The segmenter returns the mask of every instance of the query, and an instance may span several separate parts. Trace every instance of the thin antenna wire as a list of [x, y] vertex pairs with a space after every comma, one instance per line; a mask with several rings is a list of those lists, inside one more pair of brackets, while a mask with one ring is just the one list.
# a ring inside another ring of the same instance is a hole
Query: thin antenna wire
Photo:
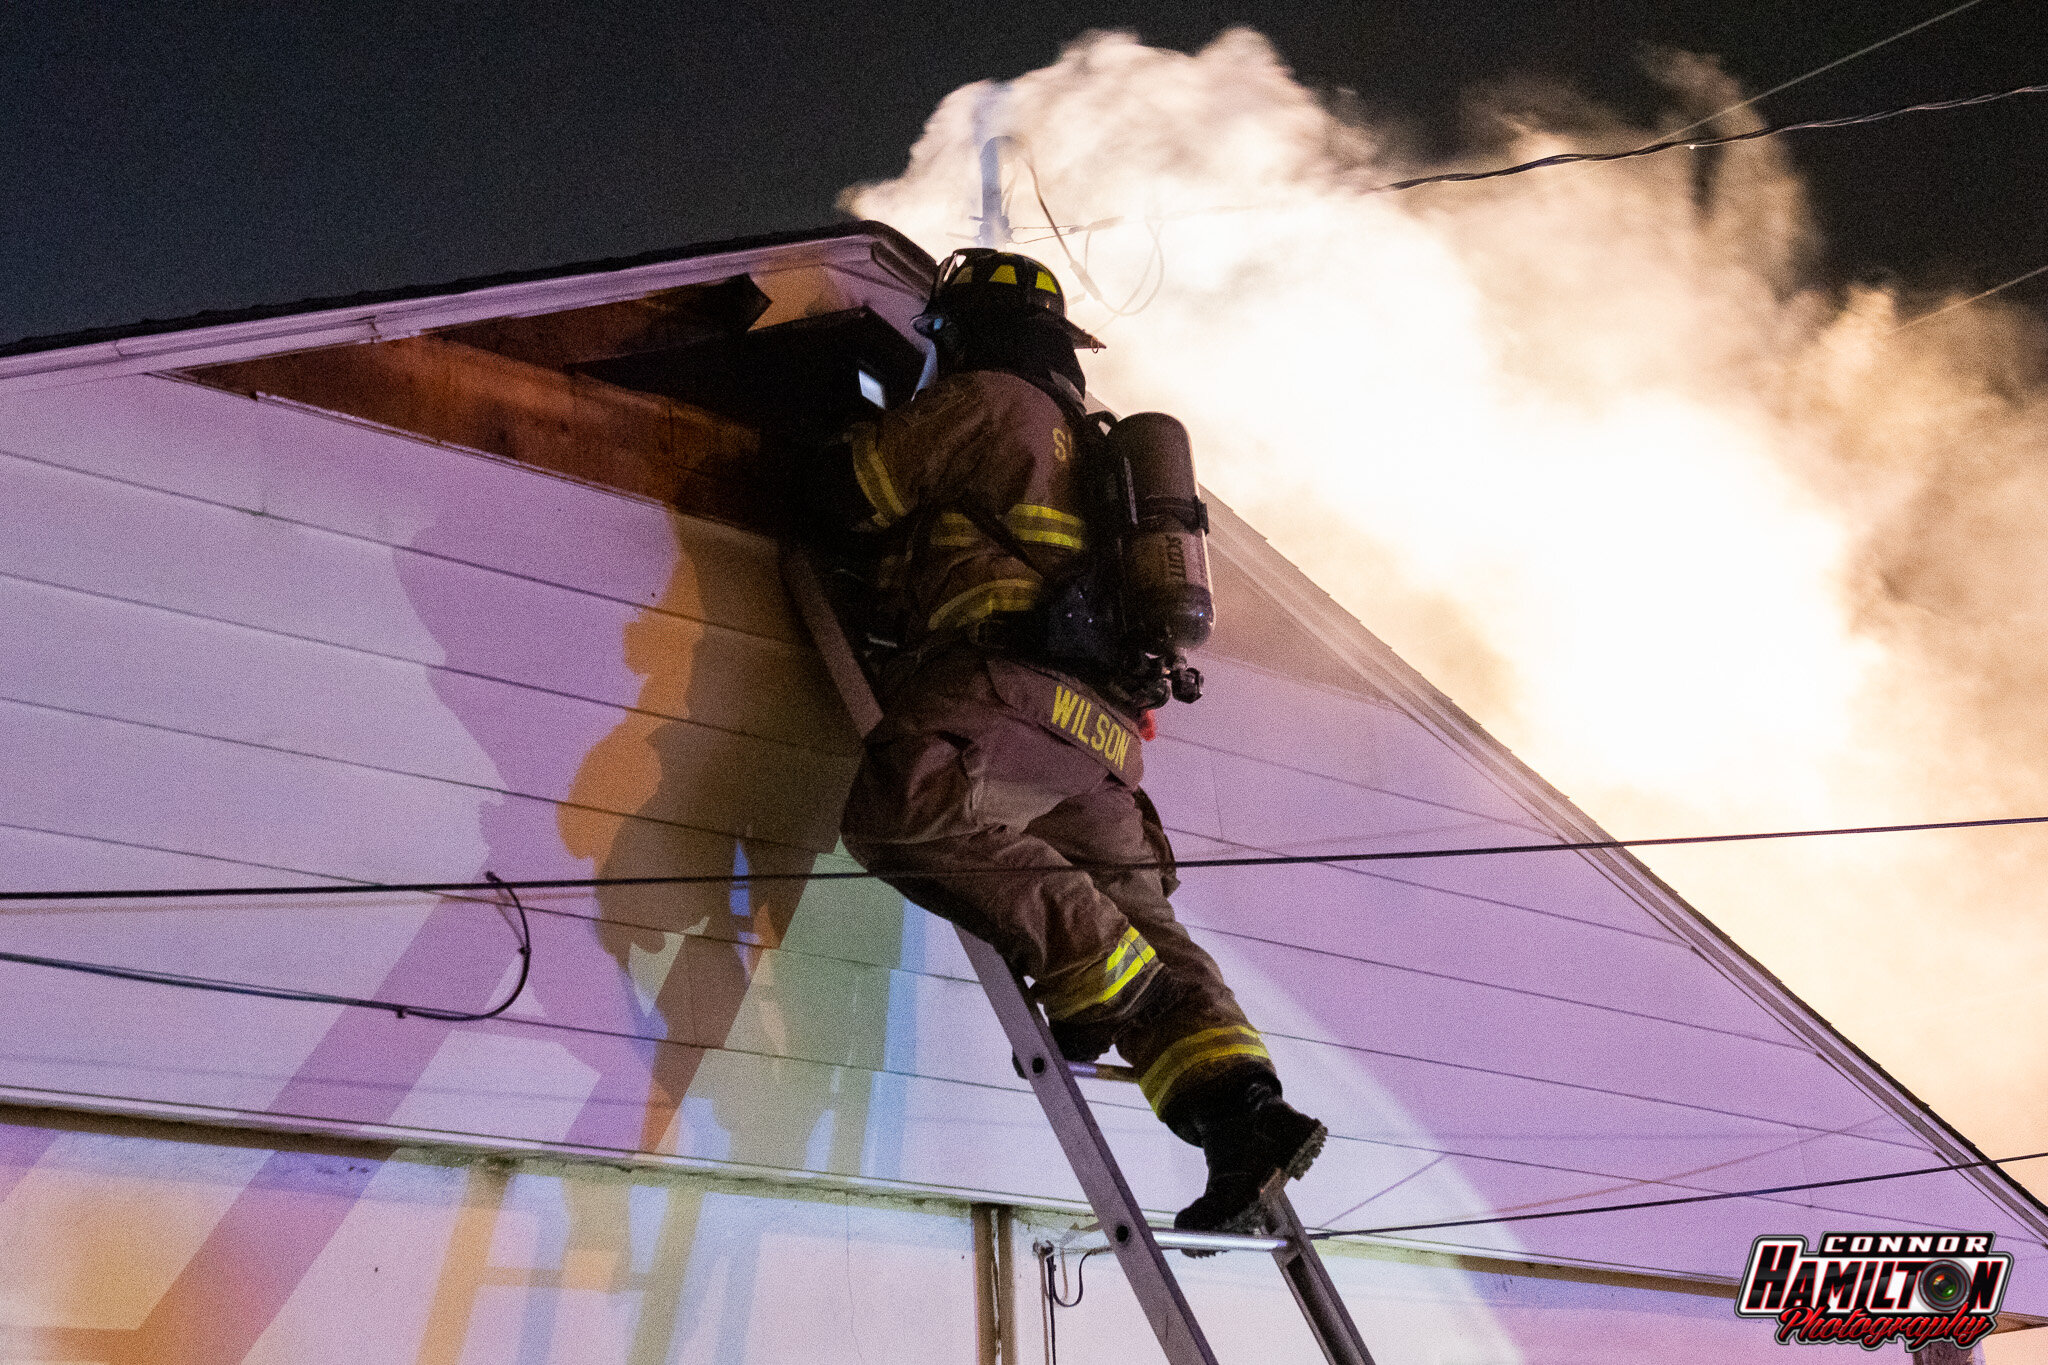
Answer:
[[1967, 298], [1956, 301], [1903, 323], [1893, 329], [1888, 335], [1895, 335], [1899, 332], [1969, 305], [2013, 287], [2048, 272], [2048, 265], [2043, 265]]
[[1983, 0], [1967, 0], [1962, 4], [1849, 54], [1829, 62], [1806, 73], [1729, 106], [1668, 135], [1674, 138], [1711, 124], [1728, 114], [1752, 105], [1841, 66], [1980, 4]]
[[[1142, 311], [1158, 296], [1165, 280], [1165, 264], [1161, 236], [1162, 226], [1157, 219], [1148, 219], [1153, 241], [1152, 250], [1137, 284], [1122, 306], [1111, 302], [1108, 296], [1093, 279], [1082, 260], [1076, 258], [1067, 243], [1065, 234], [1047, 203], [1033, 157], [1027, 143], [1016, 140], [1023, 152], [1026, 167], [1030, 175], [1035, 199], [1066, 260], [1085, 289], [1106, 307], [1114, 317], [1126, 317]], [[1143, 303], [1132, 306], [1152, 273], [1157, 263], [1157, 281]], [[1089, 232], [1092, 243], [1092, 228], [1081, 230]]]
[[2048, 1157], [2047, 1151], [2006, 1158], [1954, 1163], [1878, 1174], [1735, 1191], [1535, 1213], [1481, 1217], [1374, 1228], [1323, 1231], [1309, 1234], [1312, 1241], [1349, 1236], [1369, 1236], [1464, 1227], [1515, 1223], [1712, 1202], [1874, 1183], [1930, 1174], [1996, 1167]]

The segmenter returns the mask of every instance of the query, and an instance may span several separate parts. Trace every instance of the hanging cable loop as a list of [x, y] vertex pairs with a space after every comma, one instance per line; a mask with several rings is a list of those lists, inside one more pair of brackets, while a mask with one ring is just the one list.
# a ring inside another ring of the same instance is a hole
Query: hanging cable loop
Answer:
[[[1041, 1320], [1045, 1340], [1048, 1365], [1056, 1365], [1058, 1359], [1057, 1336], [1057, 1310], [1075, 1308], [1081, 1303], [1085, 1293], [1085, 1265], [1089, 1257], [1105, 1248], [1098, 1248], [1082, 1253], [1075, 1267], [1072, 1298], [1063, 1297], [1063, 1292], [1068, 1282], [1066, 1252], [1051, 1242], [1038, 1242], [1033, 1245], [1040, 1264]], [[1054, 1258], [1058, 1260], [1058, 1287], [1055, 1286]]]
[[[516, 936], [519, 970], [513, 986], [502, 1001], [482, 1011], [460, 1011], [438, 1007], [282, 987], [0, 950], [0, 962], [10, 962], [128, 981], [266, 999], [388, 1011], [399, 1019], [413, 1017], [444, 1022], [480, 1022], [502, 1015], [522, 996], [532, 970], [532, 937], [527, 912], [512, 884], [487, 871], [484, 882], [467, 884], [455, 889], [499, 889], [509, 900], [517, 918], [506, 917]], [[354, 891], [352, 887], [302, 888], [298, 890]], [[244, 895], [265, 893], [244, 891], [222, 893]]]

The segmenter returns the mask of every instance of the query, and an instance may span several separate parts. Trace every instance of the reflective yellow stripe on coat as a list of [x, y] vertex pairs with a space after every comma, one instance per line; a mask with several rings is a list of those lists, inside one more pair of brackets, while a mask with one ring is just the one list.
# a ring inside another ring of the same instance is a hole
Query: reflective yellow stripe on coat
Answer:
[[[1085, 548], [1085, 522], [1079, 517], [1043, 505], [1017, 504], [1004, 515], [1005, 526], [1021, 541], [1054, 546], [1078, 551]], [[938, 516], [929, 543], [936, 548], [968, 548], [984, 542], [985, 538], [972, 519], [962, 513], [947, 511]]]
[[1034, 579], [1007, 578], [987, 581], [954, 595], [934, 611], [928, 619], [928, 629], [939, 630], [971, 625], [999, 612], [1027, 611], [1038, 603], [1041, 585]]
[[1085, 523], [1082, 518], [1049, 506], [1020, 503], [1012, 507], [1005, 517], [1006, 525], [1020, 540], [1078, 550], [1085, 548]]
[[876, 438], [876, 429], [872, 424], [863, 423], [854, 427], [851, 433], [851, 443], [856, 479], [864, 495], [875, 510], [876, 525], [886, 526], [907, 515], [908, 509], [891, 481]]

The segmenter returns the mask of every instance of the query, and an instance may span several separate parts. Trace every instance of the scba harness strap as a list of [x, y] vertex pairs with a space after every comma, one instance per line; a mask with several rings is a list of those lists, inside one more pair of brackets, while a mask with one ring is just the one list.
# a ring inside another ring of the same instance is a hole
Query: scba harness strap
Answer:
[[957, 510], [991, 541], [1037, 576], [1036, 602], [1012, 614], [998, 627], [994, 617], [982, 624], [993, 629], [983, 640], [993, 644], [996, 630], [1006, 637], [1010, 648], [1026, 657], [1057, 667], [1071, 667], [1100, 678], [1112, 677], [1120, 662], [1120, 636], [1114, 614], [1114, 585], [1106, 581], [1103, 539], [1099, 530], [1089, 536], [1087, 545], [1061, 564], [1051, 568], [1041, 565], [1021, 537], [982, 508], [964, 504]]
[[1163, 706], [1171, 696], [1187, 703], [1199, 698], [1202, 680], [1185, 655], [1207, 639], [1214, 619], [1203, 534], [1208, 530], [1185, 427], [1168, 415], [1147, 412], [1119, 420], [1086, 410], [1080, 391], [1059, 377], [989, 366], [1026, 382], [1053, 400], [1061, 418], [1054, 431], [1055, 456], [1075, 465], [1077, 509], [1020, 502], [1000, 514], [958, 487], [947, 497], [909, 503], [896, 492], [871, 432], [855, 433], [850, 444], [855, 475], [875, 515], [870, 545], [873, 583], [880, 594], [914, 580], [912, 568], [925, 554], [986, 544], [1017, 565], [1013, 571], [991, 562], [985, 576], [937, 602], [921, 602], [872, 638], [878, 650], [894, 650], [882, 635], [924, 640], [909, 657], [921, 657], [940, 644], [960, 641], [1071, 675], [1114, 696], [1133, 717]]

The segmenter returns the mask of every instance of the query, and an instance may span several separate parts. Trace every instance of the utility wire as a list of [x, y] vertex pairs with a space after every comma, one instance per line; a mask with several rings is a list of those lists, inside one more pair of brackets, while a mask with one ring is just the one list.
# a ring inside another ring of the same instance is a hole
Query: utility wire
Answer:
[[[482, 886], [503, 889], [517, 912], [521, 966], [517, 980], [504, 1000], [484, 1011], [469, 1012], [327, 993], [312, 992], [0, 951], [0, 960], [62, 969], [118, 979], [262, 998], [384, 1010], [402, 1019], [408, 1015], [445, 1022], [480, 1022], [503, 1015], [522, 995], [532, 970], [532, 939], [526, 911], [512, 884], [488, 873]], [[1311, 1240], [1377, 1235], [1534, 1221], [1719, 1201], [1888, 1181], [1922, 1175], [2000, 1166], [2048, 1157], [2046, 1151], [2012, 1157], [1950, 1164], [1872, 1175], [1744, 1190], [1526, 1214], [1505, 1215], [1360, 1229], [1329, 1230], [1310, 1234]], [[1068, 1301], [1053, 1286], [1051, 1247], [1040, 1249], [1048, 1337], [1054, 1341], [1053, 1309], [1077, 1307], [1085, 1291], [1082, 1276], [1090, 1251], [1082, 1256], [1074, 1282], [1075, 1296]], [[545, 1022], [542, 1027], [669, 1045], [676, 1040]], [[1061, 1256], [1061, 1281], [1065, 1281], [1065, 1258]]]
[[1073, 1298], [1063, 1298], [1054, 1281], [1054, 1257], [1058, 1257], [1060, 1286], [1067, 1283], [1067, 1254], [1050, 1243], [1039, 1243], [1035, 1248], [1040, 1263], [1041, 1313], [1048, 1365], [1057, 1365], [1058, 1357], [1057, 1336], [1057, 1310], [1078, 1307], [1085, 1295], [1085, 1267], [1087, 1259], [1102, 1249], [1094, 1249], [1081, 1254], [1075, 1272]]
[[[520, 973], [504, 1000], [483, 1011], [461, 1011], [389, 1001], [0, 951], [0, 961], [54, 968], [115, 979], [261, 998], [388, 1011], [401, 1020], [408, 1015], [444, 1022], [482, 1022], [502, 1015], [522, 996], [532, 970], [532, 935], [527, 910], [517, 894], [517, 887], [638, 884], [707, 879], [590, 879], [581, 881], [511, 882], [487, 872], [483, 883], [241, 889], [199, 888], [96, 894], [101, 899], [178, 896], [218, 896], [286, 893], [495, 889], [505, 892], [516, 912]], [[1947, 1164], [1904, 1171], [1736, 1191], [1541, 1212], [1312, 1233], [1314, 1240], [1526, 1222], [1738, 1199], [1881, 1182], [1929, 1174], [2001, 1166], [2048, 1157], [2046, 1151], [2012, 1157]], [[2048, 822], [2048, 816], [2016, 819], [1633, 841], [1603, 841], [1578, 845], [1537, 845], [1488, 850], [1409, 851], [1409, 856], [1444, 856], [1454, 853], [1550, 851], [1570, 847], [1615, 847], [1931, 829], [1964, 828]], [[1053, 1287], [1050, 1255], [1040, 1252], [1049, 1337], [1053, 1307], [1078, 1307], [1084, 1283], [1077, 1274], [1074, 1299], [1066, 1301]], [[1276, 861], [1269, 859], [1208, 860], [1183, 865], [1238, 865]], [[785, 881], [806, 874], [753, 874]], [[35, 893], [3, 893], [10, 900], [37, 898]], [[96, 893], [53, 893], [49, 898], [64, 899]], [[868, 874], [813, 874], [838, 879]], [[575, 1030], [624, 1037], [600, 1029]], [[1400, 856], [1364, 854], [1352, 858]]]
[[[445, 1022], [478, 1022], [502, 1015], [524, 992], [532, 970], [532, 934], [527, 909], [516, 894], [519, 889], [594, 889], [607, 887], [881, 879], [885, 874], [872, 871], [697, 874], [658, 877], [507, 880], [487, 871], [482, 882], [326, 885], [224, 888], [155, 888], [102, 891], [0, 892], [0, 903], [243, 898], [284, 896], [499, 891], [509, 897], [517, 915], [519, 975], [505, 999], [487, 1010], [472, 1012], [0, 950], [0, 961], [143, 983], [253, 997], [388, 1011], [400, 1019], [408, 1015]], [[1187, 860], [1173, 863], [1068, 864], [1056, 867], [994, 866], [915, 874], [918, 879], [1001, 876], [1028, 874], [1322, 864], [1669, 846], [1848, 835], [1984, 828], [2048, 823], [2048, 815], [1981, 820], [1625, 840], [1308, 855], [1261, 855]], [[596, 917], [569, 915], [603, 924], [634, 927]]]
[[[544, 1031], [563, 1032], [586, 1036], [665, 1047], [701, 1050], [699, 1046], [686, 1039], [659, 1034], [648, 1034], [570, 1023], [555, 1019], [545, 1019], [527, 1016], [508, 1020], [507, 1023], [518, 1027]], [[1433, 1159], [1423, 1168], [1370, 1196], [1360, 1204], [1369, 1203], [1395, 1188], [1422, 1174], [1427, 1169], [1445, 1160], [1473, 1157], [1474, 1153], [1467, 1151], [1437, 1151], [1432, 1153]], [[1531, 1169], [1569, 1175], [1583, 1175], [1588, 1173], [1582, 1170], [1539, 1161], [1521, 1160], [1495, 1155], [1485, 1159]], [[961, 1080], [956, 1083], [984, 1089], [1013, 1092], [1015, 1088], [996, 1081]], [[1787, 1147], [1796, 1146], [1816, 1138], [1840, 1135], [1840, 1131], [1811, 1131]], [[1409, 1054], [1386, 1054], [1413, 1060], [1429, 1061], [1429, 1058], [1416, 1058]], [[773, 1053], [747, 1053], [754, 1056], [773, 1057]], [[1602, 1091], [1609, 1094], [1628, 1094], [1624, 1092]], [[1354, 1235], [1346, 1233], [1333, 1233], [1328, 1235]], [[1711, 1110], [1707, 1112], [1720, 1113], [1725, 1111]], [[908, 1073], [885, 1073], [890, 1074], [912, 1074]], [[1767, 1152], [1760, 1155], [1771, 1155]]]
[[[1801, 131], [1830, 129], [1878, 123], [1912, 114], [1960, 109], [2022, 96], [2048, 93], [2048, 82], [1963, 98], [1928, 102], [1867, 114], [1783, 124], [1712, 138], [1691, 138], [1684, 135], [1728, 113], [1782, 91], [1972, 7], [1982, 0], [1968, 2], [1677, 131], [1660, 141], [1623, 151], [1606, 153], [1573, 152], [1556, 154], [1527, 162], [1482, 171], [1438, 173], [1374, 186], [1358, 191], [1361, 196], [1400, 192], [1431, 185], [1484, 181], [1567, 164], [1610, 162], [1643, 157], [1682, 147], [1697, 150]], [[1128, 316], [1149, 306], [1164, 285], [1165, 261], [1160, 235], [1166, 222], [1189, 217], [1258, 211], [1257, 205], [1220, 206], [1147, 216], [1144, 221], [1153, 234], [1153, 250], [1132, 296], [1121, 307], [1111, 303], [1068, 244], [1068, 234], [1082, 234], [1092, 243], [1094, 233], [1130, 222], [1128, 215], [1115, 215], [1085, 224], [1062, 225], [1047, 204], [1027, 148], [1026, 161], [1038, 205], [1046, 220], [1045, 226], [1086, 291], [1099, 299], [1114, 317]], [[2048, 271], [2048, 265], [1925, 316], [1930, 317], [1999, 292]], [[1133, 304], [1157, 262], [1157, 279], [1143, 303]], [[1925, 317], [1901, 325], [1913, 326]]]
[[1676, 137], [1713, 123], [1726, 115], [1750, 106], [1871, 53], [1980, 4], [1983, 0], [1966, 0], [1964, 3], [1891, 35], [1755, 95], [1728, 106], [1674, 132], [1668, 136]]
[[1161, 861], [1098, 863], [1070, 862], [1057, 865], [992, 865], [931, 871], [881, 870], [675, 874], [662, 876], [503, 880], [491, 874], [482, 882], [369, 883], [256, 887], [212, 887], [0, 892], [0, 902], [191, 899], [382, 893], [438, 893], [485, 890], [592, 889], [612, 887], [676, 885], [744, 885], [764, 883], [900, 879], [926, 881], [1080, 872], [1092, 873], [1207, 868], [1315, 865], [1573, 852], [2003, 827], [2048, 824], [2048, 815], [1987, 819], [1701, 835], [1486, 846], [1284, 855], [1252, 855]]
[[288, 988], [20, 953], [0, 951], [0, 961], [52, 968], [108, 978], [258, 998], [383, 1010], [401, 1019], [410, 1016], [446, 1022], [477, 1022], [500, 1016], [520, 998], [528, 982], [532, 965], [532, 938], [527, 913], [512, 885], [487, 872], [485, 883], [469, 884], [469, 889], [499, 889], [508, 896], [517, 913], [519, 972], [513, 987], [503, 1001], [481, 1012], [457, 1011], [444, 1008]]
[[2048, 1157], [2048, 1150], [2009, 1158], [1976, 1160], [1872, 1175], [1759, 1188], [1748, 1190], [1604, 1205], [1536, 1213], [1502, 1215], [1371, 1228], [1326, 1231], [1309, 1234], [1312, 1240], [1357, 1236], [1372, 1236], [1419, 1231], [1526, 1222], [1738, 1199], [1889, 1181], [1923, 1175], [2006, 1165]]
[[[1481, 171], [1438, 173], [1359, 189], [1361, 195], [1396, 193], [1430, 185], [1484, 181], [1561, 165], [1617, 161], [1638, 158], [1682, 147], [1696, 150], [1738, 143], [1792, 132], [1849, 127], [1882, 122], [1912, 114], [1961, 109], [2028, 95], [2048, 94], [2048, 82], [1956, 99], [1923, 103], [1865, 114], [1768, 126], [1740, 133], [1706, 138], [1692, 138], [1679, 135], [1627, 150], [1607, 153], [1577, 152], [1561, 153], [1518, 164]], [[1047, 209], [1047, 227], [1074, 264], [1065, 234], [1088, 234], [1125, 224], [1129, 216], [1116, 215], [1085, 224], [1060, 225]], [[1152, 223], [1199, 216], [1260, 211], [1261, 205], [1231, 205], [1183, 210], [1146, 219]]]
[[1928, 102], [1867, 114], [1773, 125], [1745, 132], [1706, 138], [1673, 137], [1625, 151], [1605, 153], [1574, 152], [1557, 154], [1510, 166], [1475, 172], [1440, 173], [1371, 187], [1360, 192], [1371, 194], [1398, 192], [1432, 184], [1472, 182], [1498, 178], [1559, 165], [1616, 161], [1646, 156], [1681, 147], [1700, 149], [1728, 145], [1792, 132], [1839, 128], [1882, 122], [1912, 114], [1960, 109], [2027, 95], [2048, 94], [2048, 82], [1956, 99]]

